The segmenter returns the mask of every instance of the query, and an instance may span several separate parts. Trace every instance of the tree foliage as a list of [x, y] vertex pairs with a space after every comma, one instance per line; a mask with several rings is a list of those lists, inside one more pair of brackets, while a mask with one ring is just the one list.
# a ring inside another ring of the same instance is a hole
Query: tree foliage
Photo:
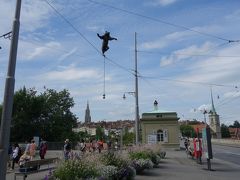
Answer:
[[181, 125], [180, 128], [180, 130], [182, 134], [182, 136], [190, 137], [194, 137], [195, 136], [195, 132], [193, 127], [189, 125]]
[[135, 140], [135, 133], [131, 132], [126, 132], [123, 137], [123, 144], [126, 145], [134, 144]]
[[229, 127], [234, 128], [240, 128], [240, 124], [239, 121], [235, 120], [232, 126], [231, 124]]
[[223, 138], [227, 138], [231, 137], [230, 134], [229, 130], [227, 125], [223, 124], [221, 124], [221, 134]]
[[100, 128], [102, 127], [98, 125], [96, 128], [96, 138], [97, 140], [102, 139], [102, 140], [105, 139], [105, 136], [103, 128]]
[[62, 141], [66, 138], [74, 137], [74, 133], [72, 131], [72, 127], [76, 126], [77, 120], [76, 116], [70, 111], [74, 104], [73, 98], [70, 97], [70, 93], [65, 89], [59, 92], [55, 90], [51, 89], [47, 89], [42, 93], [38, 94], [34, 88], [26, 89], [24, 86], [23, 88], [14, 93], [13, 113], [11, 125], [11, 141], [24, 141], [29, 139], [35, 136], [39, 136], [49, 141]]

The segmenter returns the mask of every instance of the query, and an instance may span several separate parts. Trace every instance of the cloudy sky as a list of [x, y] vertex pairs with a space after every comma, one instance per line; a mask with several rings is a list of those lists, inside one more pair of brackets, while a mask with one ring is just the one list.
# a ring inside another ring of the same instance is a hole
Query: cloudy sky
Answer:
[[[203, 0], [199, 1], [193, 0], [121, 0], [117, 1], [111, 0], [22, 0], [19, 41], [17, 61], [15, 91], [24, 86], [28, 88], [34, 87], [39, 93], [44, 91], [44, 86], [57, 90], [68, 89], [76, 104], [72, 110], [78, 117], [80, 121], [84, 120], [86, 105], [88, 100], [93, 121], [106, 120], [135, 119], [135, 97], [126, 93], [126, 100], [122, 98], [124, 92], [130, 92], [135, 91], [134, 63], [134, 33], [137, 33], [139, 88], [139, 102], [140, 114], [153, 110], [154, 99], [158, 101], [160, 110], [176, 111], [181, 119], [194, 119], [203, 120], [203, 108], [208, 109], [211, 103], [210, 94], [212, 88], [214, 103], [222, 123], [230, 124], [239, 119], [240, 91], [240, 41], [240, 0]], [[11, 31], [15, 8], [16, 0], [0, 0], [0, 36]], [[0, 101], [3, 101], [4, 86], [8, 63], [10, 40], [0, 38], [0, 65]], [[106, 52], [105, 69], [105, 89], [106, 99], [101, 98], [104, 91], [104, 59], [101, 53], [101, 41], [96, 34], [102, 34], [106, 31], [110, 31], [112, 36], [119, 39], [109, 43], [110, 49]]]

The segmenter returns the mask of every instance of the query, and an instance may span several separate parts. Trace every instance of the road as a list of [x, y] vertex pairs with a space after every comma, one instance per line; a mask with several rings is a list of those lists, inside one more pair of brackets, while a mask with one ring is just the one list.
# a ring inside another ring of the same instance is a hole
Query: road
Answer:
[[213, 158], [221, 159], [222, 160], [233, 163], [239, 165], [240, 165], [240, 148], [238, 147], [232, 147], [221, 145], [212, 144], [213, 152]]

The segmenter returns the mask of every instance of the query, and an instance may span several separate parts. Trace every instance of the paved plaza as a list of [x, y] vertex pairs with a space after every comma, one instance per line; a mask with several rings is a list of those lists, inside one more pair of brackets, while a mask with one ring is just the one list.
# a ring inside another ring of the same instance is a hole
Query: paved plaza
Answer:
[[[206, 160], [203, 159], [203, 165], [198, 164], [192, 159], [187, 157], [184, 150], [178, 151], [169, 148], [166, 152], [167, 152], [166, 158], [162, 160], [162, 161], [157, 168], [146, 170], [140, 175], [138, 175], [134, 178], [137, 180], [166, 180], [224, 180], [238, 180], [240, 176], [240, 166], [222, 160], [216, 159], [212, 159], [212, 167], [213, 171], [206, 170], [207, 168]], [[41, 173], [29, 175], [26, 180], [43, 180], [45, 176], [46, 176], [48, 172], [41, 172]], [[60, 151], [48, 151], [47, 157], [62, 157], [62, 152]], [[7, 180], [14, 180], [14, 172], [7, 172]], [[22, 179], [22, 177], [18, 177], [17, 179]]]

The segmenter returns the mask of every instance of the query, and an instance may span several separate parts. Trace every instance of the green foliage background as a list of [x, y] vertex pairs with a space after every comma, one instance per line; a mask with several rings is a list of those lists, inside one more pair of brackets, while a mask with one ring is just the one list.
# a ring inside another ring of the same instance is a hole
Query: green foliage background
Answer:
[[[44, 93], [39, 93], [33, 88], [27, 89], [24, 87], [14, 93], [13, 114], [11, 124], [11, 134], [10, 138], [11, 142], [23, 142], [30, 139], [34, 136], [39, 136], [44, 139], [48, 141], [63, 141], [66, 137], [74, 140], [76, 137], [74, 133], [72, 132], [72, 128], [76, 126], [77, 122], [77, 118], [71, 111], [71, 109], [74, 105], [74, 100], [70, 97], [70, 93], [65, 89], [59, 92], [55, 90], [51, 89], [45, 89]], [[2, 104], [0, 107], [0, 112], [2, 115]]]

